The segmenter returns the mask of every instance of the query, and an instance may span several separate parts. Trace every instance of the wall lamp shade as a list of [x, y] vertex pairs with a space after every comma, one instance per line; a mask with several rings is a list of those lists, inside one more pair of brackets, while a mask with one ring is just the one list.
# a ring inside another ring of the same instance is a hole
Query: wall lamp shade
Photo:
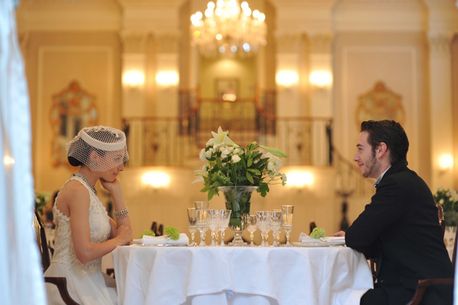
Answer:
[[286, 173], [287, 179], [286, 186], [290, 188], [300, 189], [306, 187], [311, 187], [314, 183], [315, 178], [312, 172], [308, 171], [300, 170], [291, 170]]
[[131, 69], [133, 70], [126, 70], [123, 74], [122, 82], [124, 87], [131, 88], [139, 88], [144, 86], [145, 80], [145, 76], [142, 70]]
[[440, 172], [441, 171], [445, 171], [450, 170], [453, 168], [454, 164], [454, 159], [452, 155], [448, 153], [447, 153], [439, 156], [438, 163]]
[[330, 71], [326, 70], [315, 70], [310, 73], [309, 77], [309, 81], [312, 86], [319, 88], [328, 88], [332, 86], [333, 80], [332, 74]]
[[146, 186], [152, 187], [154, 189], [159, 189], [168, 187], [170, 185], [170, 181], [171, 179], [169, 174], [165, 172], [161, 171], [148, 171], [143, 174], [141, 178], [142, 184]]
[[276, 84], [281, 87], [288, 88], [292, 87], [298, 84], [299, 80], [299, 76], [297, 71], [293, 70], [279, 70], [276, 74]]
[[177, 86], [179, 82], [179, 75], [177, 71], [171, 70], [164, 70], [162, 71], [158, 71], [156, 75], [156, 82], [158, 86], [165, 87], [170, 87]]

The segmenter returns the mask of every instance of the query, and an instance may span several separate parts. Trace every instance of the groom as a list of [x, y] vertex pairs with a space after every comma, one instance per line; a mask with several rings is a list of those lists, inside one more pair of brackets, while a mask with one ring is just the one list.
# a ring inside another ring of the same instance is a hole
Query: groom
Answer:
[[[406, 157], [409, 144], [407, 136], [400, 124], [394, 121], [382, 120], [384, 121], [364, 121], [361, 125], [361, 130], [356, 148], [355, 160], [363, 176], [376, 179], [375, 184], [376, 191], [364, 210], [347, 230], [345, 235], [346, 245], [365, 254], [369, 258], [377, 259], [378, 270], [375, 288], [367, 291], [361, 298], [360, 305], [404, 305], [413, 297], [418, 279], [453, 277], [453, 268], [444, 245], [442, 231], [438, 221], [438, 214], [432, 194], [425, 182], [413, 171], [408, 168]], [[426, 292], [422, 305], [452, 305], [452, 287], [432, 286]]]

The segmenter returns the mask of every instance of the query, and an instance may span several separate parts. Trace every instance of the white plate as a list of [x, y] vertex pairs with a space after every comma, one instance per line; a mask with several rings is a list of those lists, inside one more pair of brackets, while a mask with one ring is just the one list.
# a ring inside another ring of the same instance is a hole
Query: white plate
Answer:
[[319, 240], [315, 240], [317, 241], [298, 242], [292, 242], [293, 245], [299, 247], [327, 247], [331, 245], [327, 243]]
[[330, 245], [334, 246], [345, 245], [345, 237], [338, 237], [330, 236], [328, 237], [324, 237], [320, 239], [322, 241]]

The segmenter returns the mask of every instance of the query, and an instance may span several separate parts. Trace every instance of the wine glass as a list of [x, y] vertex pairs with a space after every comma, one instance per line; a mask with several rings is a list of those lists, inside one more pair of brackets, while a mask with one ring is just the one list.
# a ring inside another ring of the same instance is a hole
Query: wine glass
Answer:
[[209, 207], [209, 202], [207, 201], [194, 201], [194, 205], [196, 209], [208, 209]]
[[231, 213], [233, 211], [229, 210], [222, 209], [221, 211], [220, 209], [221, 216], [219, 226], [221, 241], [220, 245], [222, 246], [226, 245], [224, 243], [225, 232], [229, 224]]
[[272, 245], [274, 246], [278, 246], [279, 244], [279, 238], [282, 220], [282, 214], [281, 210], [276, 209], [271, 212], [270, 222], [270, 226], [272, 231], [273, 241]]
[[205, 234], [208, 227], [208, 213], [207, 209], [196, 209], [197, 218], [196, 225], [196, 226], [199, 231], [200, 241], [199, 246], [204, 246], [206, 245], [205, 238]]
[[211, 245], [214, 246], [216, 245], [216, 232], [217, 232], [220, 221], [221, 215], [220, 210], [210, 209], [208, 211], [207, 209], [208, 215], [208, 228], [210, 229], [211, 237]]
[[285, 231], [286, 238], [286, 242], [285, 246], [291, 246], [290, 239], [290, 234], [292, 230], [293, 221], [294, 205], [283, 205], [281, 206], [282, 216], [282, 226]]
[[191, 246], [195, 246], [196, 245], [195, 240], [195, 233], [197, 229], [196, 222], [197, 224], [197, 212], [196, 208], [192, 208], [194, 207], [190, 208], [187, 208], [187, 212], [188, 220], [189, 230], [191, 237], [191, 242], [190, 244]]
[[257, 229], [257, 220], [256, 215], [247, 215], [249, 214], [245, 215], [245, 225], [247, 230], [250, 234], [250, 246], [254, 246], [254, 233]]
[[258, 227], [261, 232], [262, 242], [261, 241], [261, 246], [268, 246], [267, 237], [268, 239], [268, 234], [270, 230], [270, 218], [271, 216], [270, 211], [258, 211], [257, 213], [256, 211], [257, 225]]

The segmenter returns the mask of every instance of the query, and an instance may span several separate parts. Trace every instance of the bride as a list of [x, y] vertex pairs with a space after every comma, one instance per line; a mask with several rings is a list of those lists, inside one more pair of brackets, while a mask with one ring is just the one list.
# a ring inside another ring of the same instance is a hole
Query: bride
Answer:
[[[72, 298], [81, 305], [109, 304], [116, 304], [116, 293], [114, 289], [106, 286], [101, 269], [101, 258], [118, 246], [127, 244], [132, 238], [132, 234], [128, 211], [125, 205], [120, 184], [116, 177], [123, 170], [128, 158], [125, 134], [121, 131], [110, 127], [97, 126], [82, 129], [78, 134], [68, 145], [68, 161], [73, 166], [79, 167], [79, 170], [68, 179], [57, 196], [53, 210], [56, 224], [55, 243], [55, 250], [50, 266], [45, 273], [46, 276], [61, 276], [66, 278], [69, 292]], [[114, 215], [115, 219], [110, 218], [96, 193], [95, 185], [97, 181], [101, 182], [102, 187], [109, 192], [115, 209]], [[47, 291], [49, 304], [63, 304], [58, 291], [48, 284]]]

